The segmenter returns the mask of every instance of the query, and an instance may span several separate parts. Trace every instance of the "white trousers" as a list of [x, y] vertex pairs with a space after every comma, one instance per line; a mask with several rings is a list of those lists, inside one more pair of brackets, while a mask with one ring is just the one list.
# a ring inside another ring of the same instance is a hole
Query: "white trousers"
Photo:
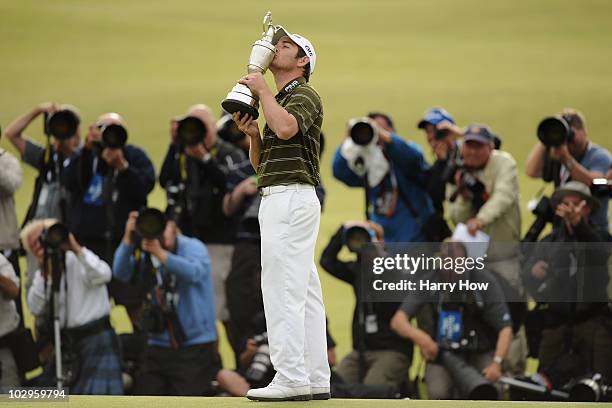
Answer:
[[299, 184], [286, 186], [274, 186], [262, 189], [263, 196], [259, 211], [259, 218], [261, 233], [261, 257], [262, 267], [261, 282], [271, 359], [277, 373], [273, 381], [281, 385], [293, 387], [310, 385], [314, 387], [330, 387], [330, 370], [327, 358], [326, 325], [321, 286], [314, 260], [314, 254], [320, 219], [320, 205], [313, 186]]

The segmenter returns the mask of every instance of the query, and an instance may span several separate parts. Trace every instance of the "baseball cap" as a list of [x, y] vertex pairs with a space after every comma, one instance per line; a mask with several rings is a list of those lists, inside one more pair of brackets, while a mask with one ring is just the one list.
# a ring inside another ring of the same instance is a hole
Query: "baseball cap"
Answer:
[[495, 141], [495, 136], [488, 126], [481, 124], [471, 124], [465, 129], [464, 134], [464, 141], [470, 141], [470, 140], [493, 145]]
[[423, 129], [428, 124], [436, 125], [439, 123], [446, 121], [455, 124], [453, 117], [445, 109], [441, 108], [433, 108], [427, 111], [423, 119], [419, 122], [417, 126], [419, 129]]
[[316, 55], [314, 47], [310, 41], [306, 38], [300, 35], [296, 34], [292, 34], [288, 32], [281, 26], [277, 26], [272, 42], [275, 46], [282, 37], [287, 36], [297, 45], [302, 49], [309, 58], [310, 62], [310, 75], [312, 75], [314, 71], [316, 62]]

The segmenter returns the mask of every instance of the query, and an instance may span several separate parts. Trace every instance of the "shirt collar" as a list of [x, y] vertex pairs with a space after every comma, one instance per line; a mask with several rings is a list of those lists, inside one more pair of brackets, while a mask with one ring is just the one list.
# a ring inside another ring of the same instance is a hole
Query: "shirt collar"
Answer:
[[282, 96], [290, 92], [298, 86], [306, 83], [305, 77], [301, 76], [297, 78], [290, 81], [278, 92], [277, 96]]

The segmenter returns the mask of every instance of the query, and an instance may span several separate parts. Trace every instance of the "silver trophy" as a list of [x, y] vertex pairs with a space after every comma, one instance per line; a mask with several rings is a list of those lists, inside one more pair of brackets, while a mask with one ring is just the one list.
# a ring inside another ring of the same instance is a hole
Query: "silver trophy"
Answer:
[[[272, 23], [271, 11], [268, 11], [264, 17], [262, 38], [254, 43], [252, 49], [247, 68], [248, 74], [258, 72], [264, 74], [271, 62], [276, 52], [275, 45], [272, 43], [276, 28]], [[257, 119], [259, 115], [258, 111], [259, 105], [258, 99], [246, 85], [237, 83], [228, 94], [226, 98], [221, 104], [224, 110], [230, 113], [240, 112], [241, 116], [247, 112], [252, 118]]]

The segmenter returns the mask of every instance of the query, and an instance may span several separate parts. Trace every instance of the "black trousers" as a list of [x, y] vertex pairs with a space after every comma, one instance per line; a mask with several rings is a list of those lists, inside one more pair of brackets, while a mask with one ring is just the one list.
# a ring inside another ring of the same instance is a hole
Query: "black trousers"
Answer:
[[253, 333], [253, 319], [258, 313], [263, 311], [263, 303], [261, 291], [261, 249], [259, 241], [250, 241], [238, 240], [235, 245], [230, 272], [226, 280], [226, 293], [227, 305], [230, 316], [230, 320], [228, 328], [231, 345], [236, 357], [236, 363], [238, 367], [238, 356], [245, 348], [248, 337], [258, 333]]
[[197, 396], [212, 395], [211, 381], [215, 378], [220, 368], [219, 358], [215, 348], [216, 343], [212, 342], [175, 349], [149, 345], [146, 351], [142, 369], [135, 379], [134, 395], [142, 395]]

